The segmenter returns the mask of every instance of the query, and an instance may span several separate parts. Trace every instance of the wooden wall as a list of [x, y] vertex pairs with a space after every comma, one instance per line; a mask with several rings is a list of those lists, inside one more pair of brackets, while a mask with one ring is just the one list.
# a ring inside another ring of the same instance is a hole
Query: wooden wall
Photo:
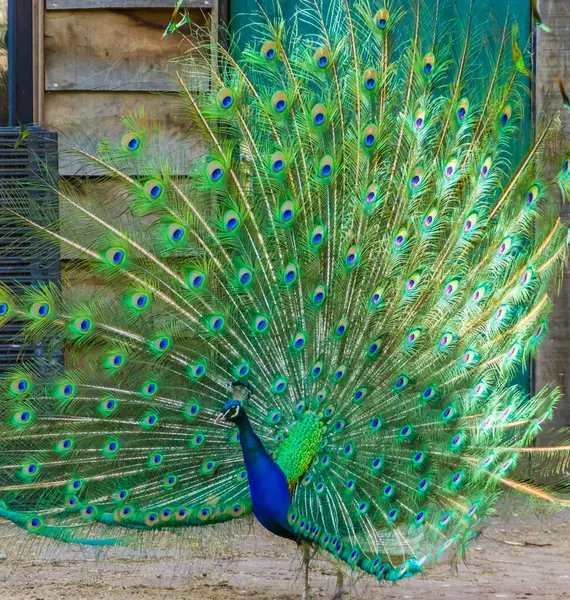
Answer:
[[[61, 141], [91, 150], [95, 149], [97, 141], [103, 137], [119, 141], [124, 133], [120, 118], [141, 110], [158, 125], [159, 137], [157, 141], [162, 154], [168, 150], [172, 137], [180, 133], [186, 136], [184, 143], [189, 150], [171, 157], [171, 167], [182, 173], [187, 173], [189, 158], [202, 152], [203, 145], [198, 134], [191, 133], [192, 124], [188, 121], [177, 94], [178, 88], [174, 76], [177, 66], [171, 61], [183, 55], [189, 56], [198, 64], [190, 73], [185, 68], [185, 83], [194, 91], [205, 91], [209, 88], [212, 56], [198, 51], [191, 41], [179, 35], [162, 36], [170, 20], [176, 0], [33, 0], [35, 6], [36, 120], [46, 128], [58, 130]], [[188, 10], [193, 23], [207, 29], [216, 37], [218, 28], [218, 0], [185, 0], [182, 10]], [[65, 245], [62, 249], [62, 278], [74, 283], [73, 263], [76, 253]], [[87, 173], [60, 152], [60, 173], [64, 176], [83, 176]], [[98, 183], [92, 190], [94, 201], [103, 203], [109, 196], [104, 184]], [[89, 295], [97, 292], [93, 281], [74, 289], [75, 294]], [[97, 174], [90, 168], [89, 175]]]
[[[177, 67], [170, 60], [185, 54], [193, 54], [199, 63], [187, 79], [188, 85], [196, 91], [208, 89], [211, 57], [197, 54], [191, 43], [177, 34], [162, 38], [162, 34], [170, 20], [175, 0], [38, 0], [38, 39], [37, 43], [38, 77], [37, 120], [47, 128], [54, 128], [80, 145], [82, 140], [104, 137], [120, 140], [121, 130], [119, 118], [143, 107], [146, 113], [158, 121], [166, 136], [189, 127], [172, 103], [177, 87], [172, 76]], [[194, 23], [209, 28], [216, 36], [218, 24], [217, 0], [186, 0], [185, 5]], [[77, 174], [75, 168], [63, 162], [60, 169], [63, 175]]]
[[[561, 154], [570, 144], [570, 111], [563, 109], [556, 80], [559, 75], [565, 80], [567, 88], [570, 88], [570, 2], [563, 0], [539, 0], [538, 7], [542, 20], [552, 28], [551, 35], [538, 28], [536, 43], [536, 79], [535, 84], [537, 121], [544, 111], [553, 112], [558, 110], [566, 128], [565, 143], [560, 143], [556, 150]], [[540, 348], [538, 357], [535, 363], [535, 388], [539, 389], [550, 382], [561, 386], [564, 396], [554, 416], [554, 426], [570, 426], [570, 271], [566, 269], [565, 278], [550, 319], [550, 330], [548, 336]], [[561, 210], [566, 220], [570, 214], [568, 206], [561, 206]], [[556, 164], [551, 168], [559, 169], [561, 164]]]

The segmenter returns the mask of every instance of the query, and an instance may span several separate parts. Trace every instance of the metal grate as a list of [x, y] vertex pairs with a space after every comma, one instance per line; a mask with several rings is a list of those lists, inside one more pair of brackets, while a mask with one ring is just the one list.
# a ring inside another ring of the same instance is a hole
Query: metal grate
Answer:
[[[4, 198], [14, 198], [40, 206], [44, 203], [49, 203], [52, 208], [57, 205], [57, 198], [54, 193], [42, 188], [40, 173], [57, 172], [58, 163], [56, 134], [37, 127], [30, 127], [28, 137], [15, 149], [21, 133], [20, 128], [0, 128], [0, 205]], [[32, 242], [29, 231], [24, 230], [21, 225], [7, 217], [0, 217], [0, 282], [17, 292], [21, 286], [59, 280], [59, 261], [42, 257], [37, 255], [37, 247]], [[11, 321], [0, 328], [0, 373], [18, 362], [43, 355], [44, 349], [42, 344], [24, 346], [22, 335], [22, 323]]]

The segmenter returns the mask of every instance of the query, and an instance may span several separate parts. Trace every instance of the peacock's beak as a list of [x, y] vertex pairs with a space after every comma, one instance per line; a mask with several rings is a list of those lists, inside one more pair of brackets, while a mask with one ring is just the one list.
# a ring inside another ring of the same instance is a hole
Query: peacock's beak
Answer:
[[215, 423], [218, 424], [223, 420], [230, 420], [238, 415], [240, 407], [237, 404], [236, 406], [232, 406], [225, 410], [221, 412], [215, 419]]

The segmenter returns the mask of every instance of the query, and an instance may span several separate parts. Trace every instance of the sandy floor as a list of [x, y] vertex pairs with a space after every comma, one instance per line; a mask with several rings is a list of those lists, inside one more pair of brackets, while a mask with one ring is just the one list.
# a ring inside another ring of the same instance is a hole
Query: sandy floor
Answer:
[[[301, 558], [294, 545], [268, 535], [251, 522], [236, 527], [218, 529], [215, 536], [205, 528], [203, 539], [179, 543], [171, 536], [159, 540], [156, 548], [144, 554], [129, 548], [115, 548], [100, 554], [71, 545], [53, 545], [38, 547], [19, 532], [7, 527], [0, 527], [0, 551], [7, 555], [0, 563], [0, 598], [14, 600], [117, 600], [121, 599], [218, 600], [252, 597], [259, 600], [300, 598], [302, 589]], [[425, 577], [417, 576], [397, 585], [385, 584], [347, 572], [345, 576], [345, 599], [417, 599], [421, 600], [466, 599], [570, 599], [570, 511], [552, 516], [538, 518], [529, 508], [504, 504], [499, 507], [499, 515], [491, 520], [470, 556], [467, 564], [461, 564], [454, 573], [449, 566], [438, 566]], [[312, 564], [311, 579], [314, 599], [329, 599], [335, 594], [336, 568], [327, 560], [315, 560]]]

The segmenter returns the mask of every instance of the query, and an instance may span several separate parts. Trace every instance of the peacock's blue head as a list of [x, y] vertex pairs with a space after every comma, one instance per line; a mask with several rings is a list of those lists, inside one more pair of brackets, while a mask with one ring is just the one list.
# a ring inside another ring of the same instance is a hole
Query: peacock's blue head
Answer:
[[232, 398], [225, 403], [219, 418], [234, 422], [244, 415], [245, 415], [245, 410], [242, 403], [249, 398], [251, 394], [251, 386], [246, 382], [242, 382], [238, 381], [233, 383], [231, 388], [232, 394]]
[[228, 400], [224, 405], [220, 417], [226, 420], [231, 422], [235, 422], [241, 416], [245, 413], [243, 406], [240, 400]]

